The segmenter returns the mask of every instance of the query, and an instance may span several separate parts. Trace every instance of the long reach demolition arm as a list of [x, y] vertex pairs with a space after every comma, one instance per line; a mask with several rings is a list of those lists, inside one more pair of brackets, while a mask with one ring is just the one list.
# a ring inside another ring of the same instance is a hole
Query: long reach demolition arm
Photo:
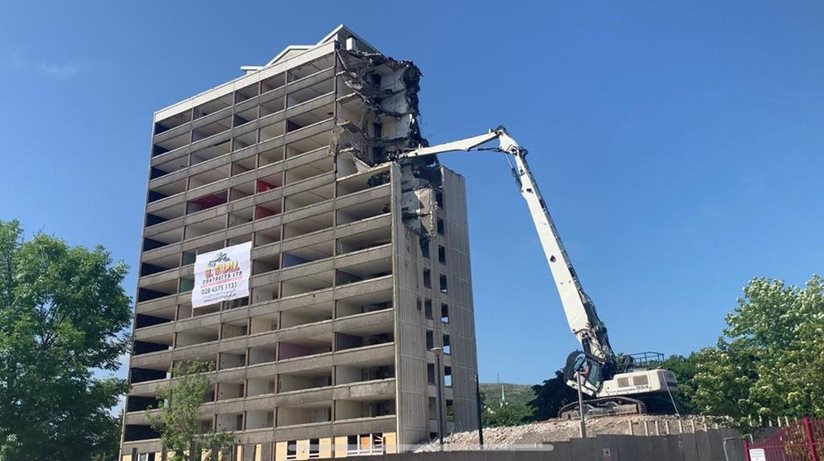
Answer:
[[[519, 145], [509, 134], [502, 125], [485, 134], [429, 147], [422, 147], [397, 155], [398, 160], [457, 151], [493, 150], [509, 155], [514, 159], [515, 165], [513, 173], [521, 194], [526, 201], [560, 297], [567, 320], [574, 334], [582, 345], [585, 355], [578, 360], [575, 371], [583, 372], [587, 377], [582, 390], [591, 395], [598, 395], [603, 379], [610, 379], [615, 372], [616, 358], [608, 339], [606, 326], [598, 316], [593, 302], [583, 289], [526, 160], [527, 150]], [[480, 147], [497, 139], [500, 145], [490, 148]]]

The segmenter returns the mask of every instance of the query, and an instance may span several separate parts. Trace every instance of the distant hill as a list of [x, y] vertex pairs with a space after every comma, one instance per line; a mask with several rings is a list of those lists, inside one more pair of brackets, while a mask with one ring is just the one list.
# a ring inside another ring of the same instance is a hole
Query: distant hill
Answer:
[[481, 383], [479, 386], [482, 394], [484, 394], [485, 402], [489, 405], [500, 402], [501, 398], [501, 387], [503, 387], [505, 398], [507, 402], [526, 404], [534, 398], [534, 394], [531, 388], [533, 385], [528, 385], [505, 383]]

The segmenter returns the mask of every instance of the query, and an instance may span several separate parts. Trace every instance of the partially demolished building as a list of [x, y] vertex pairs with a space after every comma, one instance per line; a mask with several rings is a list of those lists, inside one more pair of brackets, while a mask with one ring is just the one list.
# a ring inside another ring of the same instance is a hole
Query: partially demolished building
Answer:
[[[237, 443], [233, 460], [268, 460], [334, 458], [405, 451], [437, 433], [436, 382], [443, 379], [443, 403], [448, 431], [477, 428], [475, 390], [476, 354], [465, 197], [463, 178], [438, 164], [436, 157], [392, 162], [394, 154], [426, 143], [419, 126], [418, 91], [420, 72], [411, 62], [389, 59], [342, 25], [314, 46], [290, 46], [263, 67], [244, 67], [245, 75], [155, 113], [132, 351], [121, 452], [121, 461], [158, 461], [168, 455], [148, 420], [160, 389], [174, 382], [169, 372], [173, 364], [198, 360], [213, 364], [212, 388], [200, 410], [204, 429], [233, 431]], [[203, 306], [193, 306], [194, 263], [199, 255], [251, 241], [248, 296]], [[442, 369], [436, 369], [433, 348], [443, 348]]]

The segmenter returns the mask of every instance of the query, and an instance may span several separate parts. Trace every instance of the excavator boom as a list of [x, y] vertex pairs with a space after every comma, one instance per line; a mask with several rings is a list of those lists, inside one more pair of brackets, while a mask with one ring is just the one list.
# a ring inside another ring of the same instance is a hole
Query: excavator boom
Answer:
[[[597, 314], [594, 304], [584, 291], [561, 240], [557, 230], [526, 160], [527, 150], [521, 147], [508, 133], [504, 127], [498, 127], [485, 134], [429, 147], [421, 147], [398, 155], [398, 159], [404, 159], [456, 151], [491, 150], [508, 154], [514, 159], [515, 165], [513, 172], [521, 194], [526, 201], [541, 242], [544, 253], [560, 296], [568, 324], [584, 349], [583, 361], [577, 364], [581, 369], [586, 368], [587, 379], [584, 383], [585, 391], [591, 395], [597, 393], [604, 378], [610, 378], [614, 369], [615, 355], [609, 343], [606, 327]], [[484, 144], [498, 139], [498, 145], [493, 148], [481, 148]]]
[[[609, 342], [606, 326], [598, 316], [593, 302], [583, 289], [526, 159], [527, 151], [516, 142], [502, 126], [484, 134], [435, 146], [421, 147], [395, 155], [400, 160], [455, 151], [489, 150], [505, 153], [514, 159], [513, 173], [521, 194], [526, 201], [563, 306], [566, 318], [573, 333], [582, 345], [583, 351], [575, 351], [568, 358], [564, 372], [567, 385], [597, 398], [588, 402], [589, 411], [604, 415], [630, 412], [641, 413], [645, 412], [649, 402], [660, 398], [663, 393], [668, 394], [672, 403], [670, 391], [676, 387], [674, 374], [670, 371], [655, 368], [633, 370], [634, 364], [631, 357], [625, 357], [619, 367], [618, 360]], [[567, 416], [581, 409], [564, 407], [561, 416]], [[494, 147], [481, 147], [495, 140], [499, 143]], [[629, 396], [654, 398], [647, 401], [638, 400]]]

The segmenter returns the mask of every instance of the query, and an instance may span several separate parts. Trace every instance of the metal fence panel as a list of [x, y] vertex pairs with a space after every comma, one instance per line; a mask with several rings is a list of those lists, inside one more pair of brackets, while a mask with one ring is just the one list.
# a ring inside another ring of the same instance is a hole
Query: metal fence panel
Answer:
[[[747, 444], [748, 452], [748, 460], [753, 461], [824, 461], [824, 420], [814, 420], [805, 416], [801, 421], [790, 424], [776, 431], [768, 437], [751, 444]], [[758, 459], [750, 456], [749, 449], [763, 450], [763, 456], [758, 451]]]

